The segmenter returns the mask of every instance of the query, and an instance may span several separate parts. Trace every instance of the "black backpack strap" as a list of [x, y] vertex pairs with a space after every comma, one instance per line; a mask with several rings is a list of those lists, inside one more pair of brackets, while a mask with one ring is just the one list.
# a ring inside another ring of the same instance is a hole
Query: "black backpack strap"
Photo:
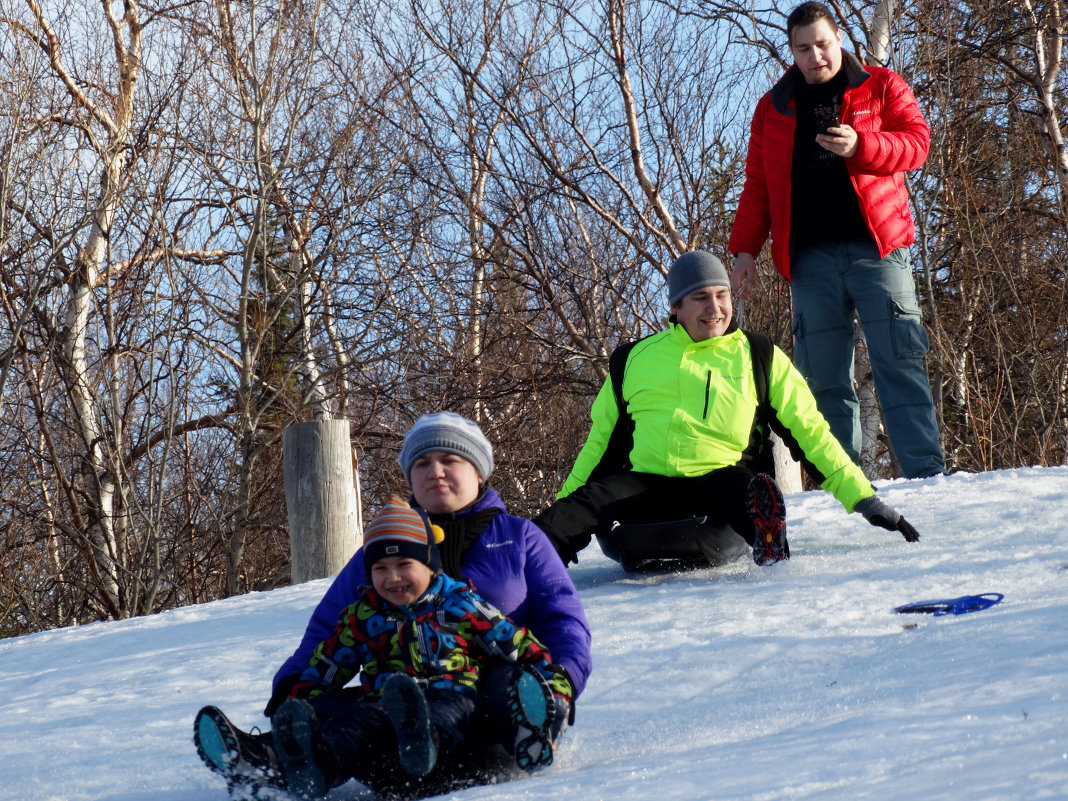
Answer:
[[621, 415], [626, 414], [626, 403], [623, 397], [623, 384], [627, 360], [631, 351], [638, 341], [632, 341], [621, 345], [614, 349], [609, 358], [609, 373], [618, 407]]
[[773, 344], [770, 338], [760, 333], [742, 330], [749, 342], [758, 400], [758, 421], [763, 425], [768, 423], [773, 413], [768, 396], [768, 389], [770, 381], [771, 365], [773, 357]]
[[609, 358], [609, 375], [617, 405], [619, 416], [604, 453], [586, 481], [593, 481], [606, 475], [629, 469], [629, 456], [633, 446], [634, 421], [627, 409], [627, 404], [623, 397], [623, 385], [627, 361], [632, 348], [642, 340], [637, 340], [620, 345], [614, 349]]
[[770, 434], [773, 429], [786, 445], [794, 459], [800, 462], [803, 468], [818, 484], [822, 484], [824, 478], [819, 470], [806, 458], [802, 449], [790, 430], [780, 423], [769, 397], [769, 389], [772, 361], [774, 357], [774, 345], [770, 338], [757, 332], [744, 331], [750, 345], [758, 402], [754, 431], [742, 460], [748, 460], [751, 469], [774, 474], [774, 458]]
[[774, 347], [770, 338], [763, 334], [742, 329], [749, 343], [754, 378], [757, 394], [757, 408], [749, 445], [743, 455], [743, 461], [755, 472], [765, 472], [774, 475], [774, 460], [770, 433], [775, 414], [768, 397], [768, 391]]

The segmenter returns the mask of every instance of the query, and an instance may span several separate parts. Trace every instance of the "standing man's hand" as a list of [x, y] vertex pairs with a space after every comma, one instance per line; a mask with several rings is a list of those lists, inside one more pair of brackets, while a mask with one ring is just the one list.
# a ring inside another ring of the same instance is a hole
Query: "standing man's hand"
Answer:
[[845, 124], [829, 127], [826, 133], [817, 135], [816, 140], [821, 147], [844, 158], [849, 158], [855, 154], [858, 146], [858, 134], [851, 126]]
[[756, 277], [756, 261], [754, 255], [747, 253], [738, 253], [735, 258], [731, 276], [731, 287], [740, 300], [748, 300], [751, 296]]

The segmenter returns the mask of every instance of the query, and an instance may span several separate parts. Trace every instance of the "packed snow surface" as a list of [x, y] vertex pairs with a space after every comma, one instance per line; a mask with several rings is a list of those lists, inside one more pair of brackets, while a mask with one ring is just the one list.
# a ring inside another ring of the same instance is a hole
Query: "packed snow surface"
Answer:
[[[915, 545], [848, 514], [827, 494], [817, 491], [787, 496], [791, 561], [761, 569], [748, 560], [688, 573], [629, 576], [591, 545], [572, 568], [594, 635], [594, 671], [554, 765], [528, 778], [449, 794], [465, 801], [552, 799], [661, 801], [802, 799], [999, 801], [1068, 798], [1068, 467], [1049, 467], [878, 483], [880, 496], [906, 516], [923, 535]], [[226, 801], [224, 782], [201, 765], [191, 740], [193, 715], [204, 704], [220, 705], [242, 727], [269, 727], [262, 713], [274, 671], [295, 646], [312, 609], [329, 583], [325, 580], [130, 620], [84, 626], [0, 641], [0, 799], [22, 801]], [[1002, 603], [967, 615], [896, 615], [899, 604], [983, 593], [1003, 593]], [[352, 781], [329, 794], [333, 801], [373, 798], [368, 790]]]

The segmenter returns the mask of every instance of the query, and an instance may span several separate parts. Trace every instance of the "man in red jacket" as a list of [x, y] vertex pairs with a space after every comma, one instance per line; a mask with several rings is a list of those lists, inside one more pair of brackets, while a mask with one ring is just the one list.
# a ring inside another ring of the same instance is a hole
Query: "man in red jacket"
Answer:
[[742, 300], [752, 296], [756, 258], [769, 236], [775, 268], [791, 283], [793, 302], [794, 360], [807, 381], [832, 431], [854, 460], [859, 461], [861, 438], [858, 401], [853, 384], [854, 313], [862, 322], [890, 444], [906, 478], [943, 474], [945, 465], [930, 387], [922, 359], [930, 347], [920, 314], [907, 248], [916, 238], [903, 173], [920, 166], [928, 155], [929, 130], [916, 100], [903, 79], [886, 68], [864, 66], [854, 55], [842, 49], [842, 35], [829, 9], [820, 2], [804, 2], [787, 19], [788, 40], [795, 64], [758, 103], [752, 122], [745, 181], [728, 247], [735, 257], [731, 283]]

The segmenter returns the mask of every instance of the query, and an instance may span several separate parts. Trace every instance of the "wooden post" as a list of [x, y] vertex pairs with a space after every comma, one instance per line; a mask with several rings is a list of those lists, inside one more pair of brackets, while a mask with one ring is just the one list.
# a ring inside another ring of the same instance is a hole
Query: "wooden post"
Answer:
[[794, 460], [788, 448], [778, 435], [772, 432], [771, 436], [775, 469], [775, 479], [781, 491], [786, 494], [801, 492], [803, 488], [800, 463]]
[[348, 420], [317, 420], [294, 424], [283, 430], [284, 481], [291, 546], [291, 585], [337, 574], [362, 542], [349, 437]]

